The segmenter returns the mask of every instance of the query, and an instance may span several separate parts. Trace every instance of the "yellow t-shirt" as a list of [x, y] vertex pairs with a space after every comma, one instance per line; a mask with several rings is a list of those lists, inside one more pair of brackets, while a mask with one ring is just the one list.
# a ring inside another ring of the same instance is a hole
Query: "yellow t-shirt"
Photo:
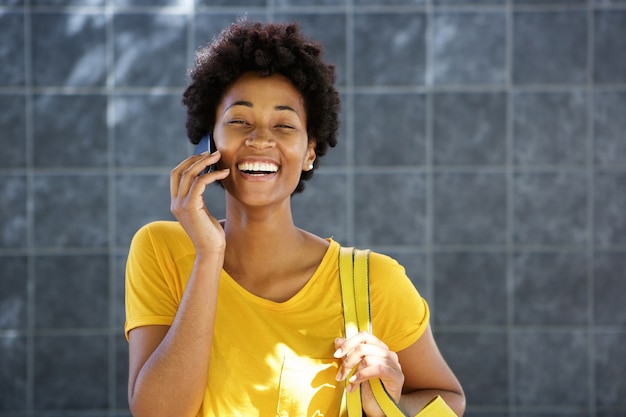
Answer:
[[[319, 267], [306, 285], [291, 299], [278, 303], [255, 296], [244, 289], [222, 269], [208, 384], [199, 417], [228, 416], [336, 416], [345, 414], [342, 404], [344, 384], [335, 381], [339, 363], [333, 356], [335, 338], [344, 335], [344, 326], [338, 268], [339, 243], [329, 239], [330, 245]], [[134, 328], [149, 325], [171, 325], [194, 263], [196, 249], [179, 223], [160, 221], [145, 226], [137, 232], [132, 242], [127, 265], [125, 335]], [[370, 257], [370, 286], [373, 334], [386, 343], [392, 351], [399, 351], [413, 344], [428, 326], [429, 308], [405, 274], [404, 268], [394, 260], [384, 255], [372, 253]]]

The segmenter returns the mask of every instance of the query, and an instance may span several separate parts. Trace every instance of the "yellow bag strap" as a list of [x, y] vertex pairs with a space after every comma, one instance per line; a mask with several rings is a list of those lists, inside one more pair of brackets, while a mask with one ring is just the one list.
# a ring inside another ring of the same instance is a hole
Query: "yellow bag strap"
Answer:
[[[344, 311], [345, 330], [347, 339], [360, 331], [366, 331], [371, 333], [371, 319], [369, 289], [369, 251], [341, 247], [340, 252], [339, 270]], [[380, 379], [372, 379], [370, 383], [375, 398], [385, 415], [391, 417], [408, 417], [405, 413], [401, 410], [385, 389]], [[346, 404], [349, 417], [362, 416], [361, 396], [360, 387], [351, 393], [346, 392]]]
[[[348, 247], [340, 247], [339, 267], [344, 316], [346, 338], [350, 337], [361, 331], [372, 333], [369, 286], [369, 250], [361, 250]], [[401, 409], [385, 389], [381, 379], [371, 379], [370, 384], [374, 397], [379, 406], [388, 417], [408, 417]], [[437, 396], [418, 413], [415, 417], [456, 417], [455, 413], [450, 409], [440, 396]], [[363, 417], [360, 386], [351, 393], [346, 392], [345, 398], [348, 417]], [[346, 380], [346, 387], [348, 382], [349, 376]]]

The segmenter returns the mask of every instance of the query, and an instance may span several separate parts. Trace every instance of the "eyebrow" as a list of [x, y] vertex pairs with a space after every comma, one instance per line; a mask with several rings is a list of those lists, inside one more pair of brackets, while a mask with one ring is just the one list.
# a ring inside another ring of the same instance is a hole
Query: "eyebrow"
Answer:
[[[229, 109], [235, 106], [243, 106], [247, 107], [252, 108], [254, 107], [252, 103], [247, 101], [241, 100], [235, 102], [226, 108], [224, 112], [225, 112]], [[297, 115], [299, 115], [297, 111], [293, 108], [291, 106], [285, 105], [278, 105], [273, 108], [278, 111], [290, 111], [296, 114]]]

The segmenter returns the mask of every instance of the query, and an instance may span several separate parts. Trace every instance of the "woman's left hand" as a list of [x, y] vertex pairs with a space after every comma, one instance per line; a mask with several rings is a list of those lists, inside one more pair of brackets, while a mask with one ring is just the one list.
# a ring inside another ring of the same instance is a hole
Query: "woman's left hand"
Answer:
[[379, 378], [392, 398], [398, 403], [400, 399], [404, 382], [404, 376], [396, 353], [389, 350], [388, 346], [376, 337], [366, 332], [361, 332], [347, 339], [339, 338], [335, 339], [335, 357], [342, 360], [336, 380], [341, 382], [347, 378], [351, 370], [356, 370], [349, 380], [348, 390], [353, 391], [360, 383], [361, 387], [362, 406], [367, 416], [385, 416], [375, 401], [369, 382], [370, 379]]

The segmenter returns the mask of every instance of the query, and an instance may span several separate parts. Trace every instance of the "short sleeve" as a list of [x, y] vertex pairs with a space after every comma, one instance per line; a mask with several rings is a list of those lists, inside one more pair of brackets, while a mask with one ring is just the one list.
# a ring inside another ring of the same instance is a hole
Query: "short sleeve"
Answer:
[[127, 339], [129, 331], [137, 327], [148, 325], [171, 325], [177, 310], [178, 302], [163, 270], [162, 263], [155, 245], [154, 224], [150, 224], [141, 228], [132, 239], [126, 266], [126, 297], [125, 301], [126, 307], [126, 315], [125, 332]]
[[408, 347], [418, 340], [428, 326], [430, 313], [428, 306], [406, 274], [405, 269], [395, 260], [387, 256], [371, 252], [370, 259], [370, 291], [372, 322], [372, 333], [382, 340], [393, 351], [399, 351]]

